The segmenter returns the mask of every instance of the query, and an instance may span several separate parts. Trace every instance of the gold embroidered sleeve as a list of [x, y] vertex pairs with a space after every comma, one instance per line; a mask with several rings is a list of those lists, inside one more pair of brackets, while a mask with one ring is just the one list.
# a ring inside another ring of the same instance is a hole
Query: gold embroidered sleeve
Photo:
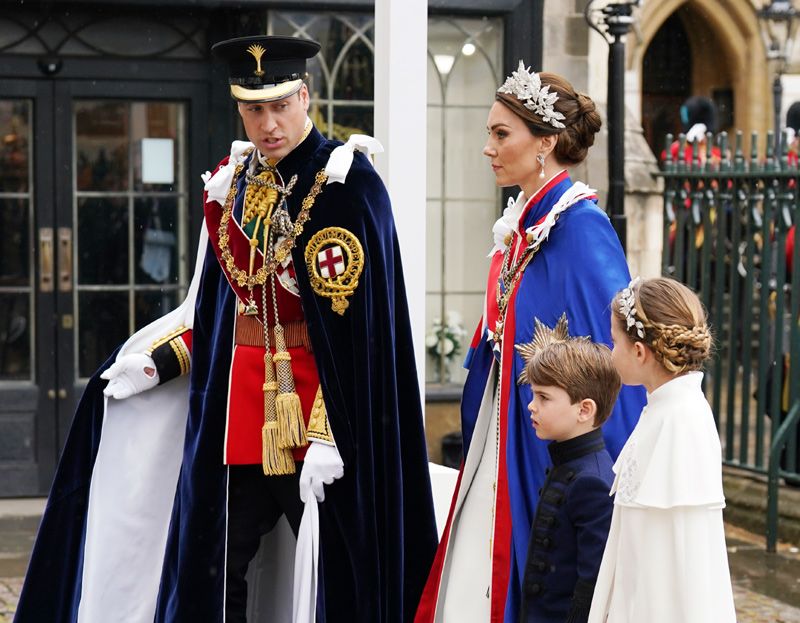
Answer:
[[326, 409], [322, 393], [321, 385], [317, 391], [310, 415], [307, 433], [307, 439], [331, 445], [335, 445], [333, 435], [330, 428]]
[[146, 352], [152, 357], [159, 375], [159, 384], [189, 373], [191, 361], [192, 330], [180, 325], [178, 328], [154, 342]]

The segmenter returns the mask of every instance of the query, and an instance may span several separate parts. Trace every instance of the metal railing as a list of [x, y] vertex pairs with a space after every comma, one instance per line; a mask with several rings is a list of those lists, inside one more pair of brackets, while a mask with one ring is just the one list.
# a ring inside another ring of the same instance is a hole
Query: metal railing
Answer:
[[723, 463], [769, 476], [767, 544], [774, 551], [777, 523], [778, 477], [800, 483], [797, 421], [800, 416], [800, 365], [790, 365], [800, 360], [800, 270], [791, 270], [800, 265], [800, 245], [794, 244], [794, 226], [800, 213], [800, 171], [797, 154], [788, 149], [784, 135], [779, 155], [774, 153], [772, 132], [766, 135], [765, 157], [759, 157], [758, 133], [751, 134], [748, 157], [743, 150], [743, 135], [739, 132], [730, 146], [727, 134], [707, 135], [703, 147], [686, 146], [685, 136], [667, 136], [661, 174], [665, 182], [662, 272], [689, 285], [698, 292], [708, 312], [715, 340], [715, 350], [705, 383], [723, 445]]

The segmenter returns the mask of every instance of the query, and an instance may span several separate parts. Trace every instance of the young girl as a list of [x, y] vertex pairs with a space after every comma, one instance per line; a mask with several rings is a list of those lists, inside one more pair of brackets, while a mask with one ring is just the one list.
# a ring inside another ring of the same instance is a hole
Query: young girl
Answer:
[[721, 474], [721, 448], [711, 409], [702, 391], [700, 367], [710, 354], [712, 341], [701, 302], [690, 289], [674, 280], [659, 278], [639, 282], [638, 278], [616, 295], [612, 303], [611, 331], [613, 343], [612, 358], [624, 384], [646, 386], [648, 401], [636, 426], [613, 468], [616, 476], [610, 492], [615, 493], [612, 522], [592, 602], [589, 623], [729, 623], [736, 622], [722, 518], [724, 503]]

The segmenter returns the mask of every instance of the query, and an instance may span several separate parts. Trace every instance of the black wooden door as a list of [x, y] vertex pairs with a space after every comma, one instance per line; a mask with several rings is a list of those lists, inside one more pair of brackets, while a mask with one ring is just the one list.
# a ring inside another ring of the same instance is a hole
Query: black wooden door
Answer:
[[[0, 319], [0, 418], [0, 496], [40, 495], [48, 490], [78, 399], [89, 376], [129, 334], [179, 304], [188, 282], [200, 220], [197, 205], [207, 143], [208, 114], [203, 83], [99, 80], [5, 80], [0, 99]], [[192, 133], [201, 138], [192, 144]]]

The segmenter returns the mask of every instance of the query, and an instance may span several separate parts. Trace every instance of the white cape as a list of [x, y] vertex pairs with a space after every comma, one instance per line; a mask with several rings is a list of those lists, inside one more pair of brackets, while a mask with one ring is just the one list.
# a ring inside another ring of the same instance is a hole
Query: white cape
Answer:
[[589, 623], [709, 623], [734, 623], [736, 619], [729, 572], [722, 516], [724, 497], [722, 489], [720, 444], [712, 413], [701, 387], [702, 373], [692, 372], [670, 381], [648, 395], [648, 403], [614, 466], [616, 477], [610, 493], [616, 494], [611, 526], [593, 597]]

